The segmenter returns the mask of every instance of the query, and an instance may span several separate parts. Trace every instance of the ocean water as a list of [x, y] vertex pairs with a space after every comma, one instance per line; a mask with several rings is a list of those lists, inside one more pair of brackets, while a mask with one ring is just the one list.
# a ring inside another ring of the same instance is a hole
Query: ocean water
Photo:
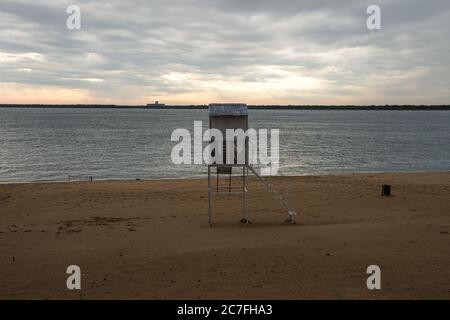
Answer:
[[[97, 179], [145, 179], [205, 177], [205, 166], [177, 166], [172, 164], [170, 157], [172, 148], [176, 143], [170, 141], [172, 131], [177, 128], [185, 128], [193, 132], [194, 121], [202, 120], [207, 127], [208, 115], [206, 110], [84, 109], [68, 109], [0, 108], [0, 182], [16, 182], [49, 180], [64, 181], [69, 175], [88, 174]], [[249, 115], [250, 128], [280, 129], [280, 172], [284, 175], [303, 175], [360, 172], [405, 172], [450, 170], [450, 112], [442, 111], [300, 111], [250, 110]]]

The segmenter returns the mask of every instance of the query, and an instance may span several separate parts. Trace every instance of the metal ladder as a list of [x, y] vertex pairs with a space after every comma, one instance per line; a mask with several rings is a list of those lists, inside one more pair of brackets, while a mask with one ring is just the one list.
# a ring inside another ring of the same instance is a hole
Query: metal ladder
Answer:
[[269, 193], [270, 193], [275, 200], [276, 200], [288, 211], [289, 217], [287, 221], [291, 223], [291, 224], [295, 224], [295, 217], [298, 213], [294, 210], [292, 208], [281, 194], [273, 188], [272, 183], [266, 180], [263, 176], [259, 175], [255, 169], [250, 165], [246, 166], [249, 168], [252, 173], [256, 176], [257, 180], [261, 182]]

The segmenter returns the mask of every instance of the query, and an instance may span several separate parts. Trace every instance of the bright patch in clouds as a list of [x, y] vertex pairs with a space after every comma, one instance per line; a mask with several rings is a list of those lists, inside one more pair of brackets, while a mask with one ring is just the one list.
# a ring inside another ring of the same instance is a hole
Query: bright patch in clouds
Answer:
[[37, 53], [33, 52], [25, 53], [10, 53], [0, 52], [0, 64], [24, 63], [33, 61], [42, 62], [44, 61], [44, 58], [42, 54]]

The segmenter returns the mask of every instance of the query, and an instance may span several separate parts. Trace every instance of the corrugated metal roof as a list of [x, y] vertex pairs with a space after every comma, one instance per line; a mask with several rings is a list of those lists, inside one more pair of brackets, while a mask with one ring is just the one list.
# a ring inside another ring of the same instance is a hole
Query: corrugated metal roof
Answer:
[[217, 104], [210, 104], [209, 107], [209, 115], [213, 117], [216, 116], [243, 116], [248, 115], [248, 109], [246, 104], [236, 104], [238, 103], [233, 104], [229, 103], [225, 104], [225, 103], [220, 104], [216, 103]]

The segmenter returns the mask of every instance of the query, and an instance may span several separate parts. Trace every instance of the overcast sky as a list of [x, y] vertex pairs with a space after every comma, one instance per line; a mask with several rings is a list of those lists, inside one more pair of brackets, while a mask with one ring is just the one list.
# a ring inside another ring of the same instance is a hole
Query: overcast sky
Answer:
[[[251, 104], [450, 104], [450, 0], [382, 0], [378, 1], [294, 0], [250, 0], [64, 1], [0, 0], [0, 103], [94, 103], [143, 104], [158, 100], [165, 103], [182, 104], [206, 104], [212, 102], [243, 102]], [[366, 25], [367, 7], [374, 3], [381, 7], [382, 30], [369, 31]], [[70, 30], [66, 27], [67, 7], [76, 3], [81, 9], [81, 30]]]

